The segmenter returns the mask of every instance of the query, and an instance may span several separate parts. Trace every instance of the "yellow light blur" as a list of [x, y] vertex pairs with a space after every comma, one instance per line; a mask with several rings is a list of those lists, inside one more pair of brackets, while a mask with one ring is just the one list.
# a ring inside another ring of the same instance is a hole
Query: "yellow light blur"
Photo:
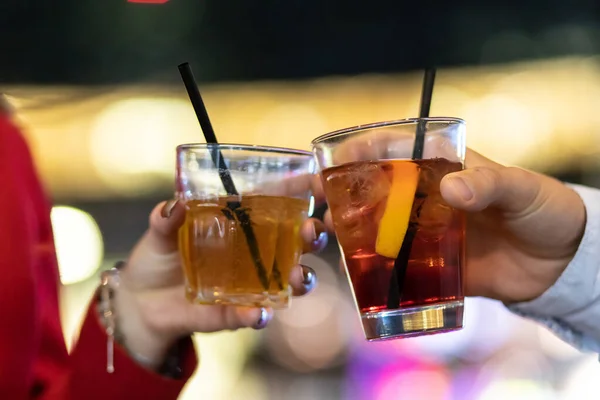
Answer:
[[91, 159], [98, 174], [108, 186], [127, 192], [135, 192], [147, 186], [156, 185], [152, 180], [155, 175], [171, 177], [175, 162], [175, 147], [182, 143], [204, 141], [192, 108], [189, 101], [169, 98], [134, 98], [118, 101], [107, 106], [96, 118], [90, 133], [90, 149]]
[[95, 279], [89, 279], [85, 281], [61, 287], [60, 294], [60, 310], [61, 324], [63, 329], [65, 341], [68, 350], [71, 350], [75, 339], [77, 339], [82, 320], [86, 313], [91, 299], [98, 286], [98, 281]]
[[[540, 137], [535, 133], [539, 132], [546, 133], [545, 127], [536, 127], [533, 119], [531, 110], [516, 100], [504, 95], [493, 94], [471, 103], [467, 107], [464, 116], [468, 125], [467, 132], [467, 145], [478, 151], [485, 152], [485, 155], [500, 162], [508, 164], [516, 164], [525, 159], [530, 155], [536, 154], [536, 146], [540, 146]], [[489, 143], [493, 141], [494, 146], [489, 148]], [[469, 135], [472, 131], [475, 135]]]
[[[118, 194], [135, 196], [149, 190], [164, 190], [172, 186], [174, 147], [183, 142], [204, 141], [189, 101], [179, 86], [120, 86], [86, 98], [87, 88], [51, 87], [6, 87], [7, 91], [24, 107], [18, 112], [27, 122], [38, 163], [54, 193], [63, 196], [100, 198]], [[600, 95], [600, 58], [573, 57], [501, 65], [444, 69], [439, 71], [430, 115], [463, 117], [467, 122], [467, 145], [499, 161], [531, 168], [554, 170], [568, 165], [596, 162], [595, 154], [600, 154], [600, 140], [592, 134], [600, 124], [600, 113], [596, 112]], [[207, 85], [202, 91], [220, 142], [250, 143], [307, 149], [314, 137], [328, 131], [353, 125], [415, 116], [418, 111], [421, 73], [325, 77], [310, 81], [260, 82]], [[28, 99], [40, 99], [51, 105], [45, 108]]]
[[52, 208], [51, 218], [60, 273], [61, 282], [67, 285], [82, 281], [93, 275], [101, 264], [103, 256], [103, 242], [101, 233], [93, 217], [87, 213], [72, 207], [61, 206]]
[[[305, 138], [308, 136], [316, 137], [329, 130], [326, 117], [320, 114], [318, 110], [306, 104], [298, 103], [284, 103], [266, 111], [264, 115], [258, 122], [252, 137], [252, 142], [266, 145], [281, 146], [282, 140], [288, 140], [293, 137]], [[307, 149], [310, 143], [308, 141], [297, 146], [303, 149]]]
[[[257, 333], [247, 329], [234, 332], [221, 332], [213, 334], [197, 334], [193, 336], [199, 355], [199, 366], [193, 379], [189, 381], [180, 397], [181, 400], [190, 400], [204, 398], [219, 400], [226, 400], [231, 399], [231, 391], [241, 377], [244, 366], [257, 340]], [[260, 386], [255, 390], [260, 391]]]

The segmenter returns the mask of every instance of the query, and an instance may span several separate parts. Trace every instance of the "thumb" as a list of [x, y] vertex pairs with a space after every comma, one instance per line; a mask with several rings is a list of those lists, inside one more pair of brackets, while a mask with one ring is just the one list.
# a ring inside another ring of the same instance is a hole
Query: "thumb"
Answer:
[[443, 197], [452, 207], [473, 212], [480, 211], [489, 207], [494, 207], [510, 214], [517, 214], [526, 213], [534, 204], [541, 190], [541, 179], [534, 173], [514, 167], [505, 167], [495, 164], [488, 166], [478, 166], [445, 176], [441, 183], [440, 190]]
[[149, 229], [146, 236], [148, 246], [156, 253], [161, 254], [168, 254], [177, 251], [178, 247], [178, 231], [185, 219], [185, 206], [179, 201], [173, 200], [161, 203], [154, 208], [149, 217]]

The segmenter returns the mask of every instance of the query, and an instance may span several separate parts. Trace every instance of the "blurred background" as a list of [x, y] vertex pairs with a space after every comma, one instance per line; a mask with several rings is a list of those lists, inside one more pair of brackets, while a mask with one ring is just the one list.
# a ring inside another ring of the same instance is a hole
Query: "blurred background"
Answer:
[[[600, 187], [600, 4], [595, 1], [530, 1], [516, 9], [496, 2], [465, 1], [459, 9], [449, 1], [438, 5], [388, 1], [363, 2], [275, 1], [212, 1], [172, 0], [162, 5], [127, 4], [126, 0], [64, 0], [57, 2], [4, 0], [0, 6], [0, 88], [16, 106], [54, 205], [52, 214], [63, 284], [62, 312], [68, 339], [75, 333], [89, 297], [97, 284], [98, 272], [124, 257], [146, 226], [148, 213], [157, 202], [173, 195], [174, 146], [203, 139], [175, 67], [182, 61], [191, 61], [220, 141], [308, 148], [311, 139], [322, 133], [357, 124], [416, 116], [423, 66], [439, 66], [431, 113], [435, 116], [457, 116], [467, 120], [469, 146], [500, 162], [533, 169], [574, 182]], [[466, 328], [458, 333], [377, 344], [365, 344], [345, 278], [337, 271], [338, 252], [334, 239], [323, 254], [306, 256], [304, 262], [317, 270], [321, 282], [314, 295], [297, 301], [264, 332], [245, 331], [196, 336], [202, 364], [181, 399], [299, 400], [304, 399], [395, 400], [598, 399], [600, 367], [596, 356], [580, 354], [541, 327], [513, 315], [497, 302], [474, 298], [467, 301]]]

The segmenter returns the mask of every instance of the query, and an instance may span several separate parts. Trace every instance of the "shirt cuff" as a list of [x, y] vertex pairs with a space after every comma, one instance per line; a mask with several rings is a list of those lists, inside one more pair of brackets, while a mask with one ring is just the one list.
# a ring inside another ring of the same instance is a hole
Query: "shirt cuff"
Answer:
[[509, 309], [519, 315], [534, 319], [544, 324], [564, 340], [582, 350], [600, 352], [600, 328], [598, 323], [600, 316], [600, 190], [590, 188], [578, 185], [569, 185], [583, 200], [586, 210], [586, 226], [582, 240], [574, 257], [555, 284], [535, 300], [510, 305]]

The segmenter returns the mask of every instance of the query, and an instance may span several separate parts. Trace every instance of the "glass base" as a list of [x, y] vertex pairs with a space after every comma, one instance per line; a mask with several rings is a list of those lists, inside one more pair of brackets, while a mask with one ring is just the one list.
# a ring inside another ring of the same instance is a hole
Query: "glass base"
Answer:
[[463, 328], [463, 319], [464, 303], [462, 300], [387, 311], [361, 313], [362, 324], [366, 339], [370, 341], [414, 337], [441, 333], [459, 330]]
[[287, 292], [282, 292], [274, 294], [264, 293], [229, 293], [217, 290], [213, 288], [195, 292], [188, 288], [186, 291], [186, 296], [190, 302], [203, 305], [227, 305], [253, 307], [270, 307], [274, 309], [283, 309], [288, 308], [291, 302], [291, 295]]

